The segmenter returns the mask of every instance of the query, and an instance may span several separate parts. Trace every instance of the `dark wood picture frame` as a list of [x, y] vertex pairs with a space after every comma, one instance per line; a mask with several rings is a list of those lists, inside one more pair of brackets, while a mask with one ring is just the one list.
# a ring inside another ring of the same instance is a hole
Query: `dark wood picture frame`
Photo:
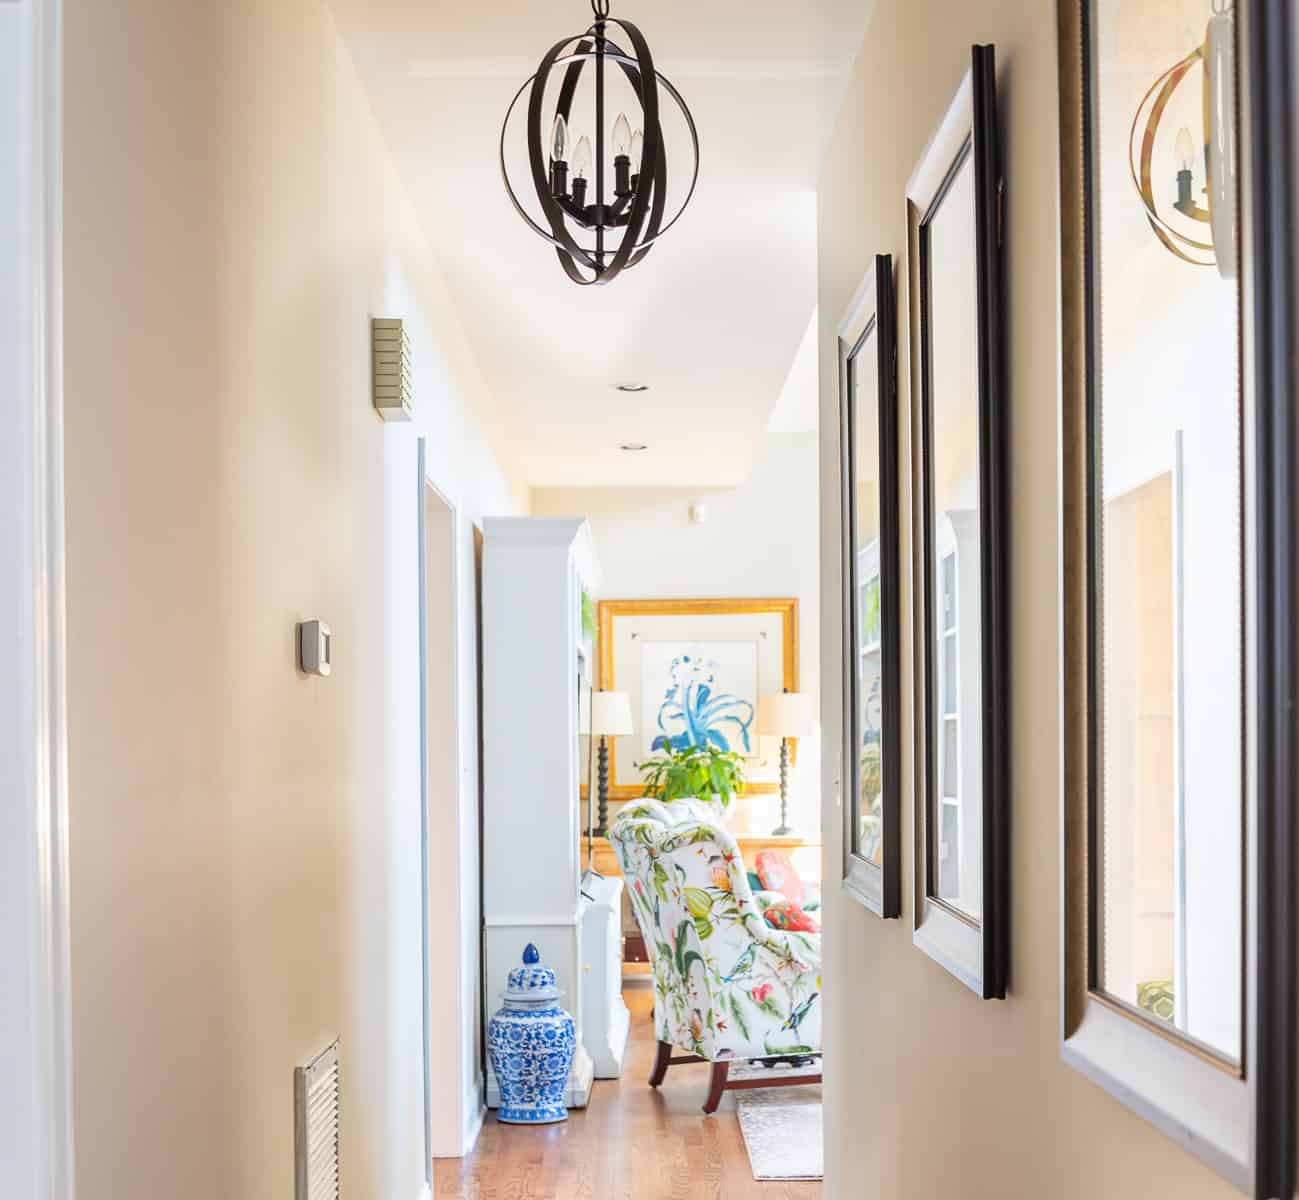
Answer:
[[1170, 1135], [1257, 1200], [1294, 1196], [1296, 1181], [1296, 974], [1299, 759], [1299, 620], [1295, 583], [1299, 564], [1299, 428], [1294, 333], [1296, 319], [1296, 186], [1294, 41], [1297, 24], [1291, 0], [1257, 0], [1237, 5], [1237, 96], [1241, 150], [1239, 179], [1242, 385], [1248, 398], [1241, 437], [1253, 444], [1254, 559], [1245, 559], [1247, 587], [1252, 580], [1255, 660], [1246, 680], [1246, 713], [1254, 734], [1246, 796], [1244, 1029], [1240, 1064], [1230, 1070], [1192, 1041], [1154, 1028], [1107, 1004], [1097, 992], [1097, 833], [1095, 726], [1098, 706], [1094, 612], [1095, 375], [1097, 362], [1095, 181], [1090, 163], [1093, 128], [1092, 0], [1058, 0], [1060, 91], [1062, 393], [1061, 400], [1061, 576], [1063, 587], [1062, 989], [1060, 1038], [1063, 1059]]
[[[916, 802], [914, 942], [984, 999], [1005, 998], [1009, 973], [1010, 915], [1009, 875], [1010, 819], [1008, 576], [1009, 530], [1007, 505], [1007, 403], [1004, 384], [1002, 230], [1003, 177], [1000, 160], [995, 49], [992, 45], [973, 46], [971, 67], [907, 186], [908, 232], [914, 331], [912, 350], [915, 538], [916, 618]], [[933, 495], [933, 360], [929, 226], [959, 169], [972, 161], [975, 211], [978, 496], [979, 510], [981, 807], [981, 917], [977, 920], [938, 897], [932, 849], [937, 805], [937, 733], [933, 716], [937, 681], [932, 650], [935, 622], [933, 564], [936, 534]]]
[[[896, 291], [891, 254], [876, 255], [839, 328], [839, 354], [843, 612], [844, 664], [844, 824], [843, 883], [845, 890], [882, 918], [899, 918], [901, 911], [901, 608], [899, 455]], [[859, 563], [857, 495], [859, 421], [868, 418], [857, 411], [855, 381], [858, 368], [875, 373], [877, 388], [876, 432], [878, 449], [879, 525], [881, 731], [881, 851], [879, 863], [860, 854], [856, 848], [860, 826], [862, 711], [861, 683], [862, 625], [858, 611]]]

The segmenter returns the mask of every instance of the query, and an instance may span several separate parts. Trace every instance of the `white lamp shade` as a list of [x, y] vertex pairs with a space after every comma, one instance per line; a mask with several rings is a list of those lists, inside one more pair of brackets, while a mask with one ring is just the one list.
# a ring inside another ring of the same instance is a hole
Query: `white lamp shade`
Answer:
[[629, 696], [625, 693], [616, 691], [599, 691], [592, 694], [591, 728], [589, 732], [596, 736], [624, 736], [634, 733]]
[[810, 736], [813, 731], [811, 700], [810, 694], [785, 692], [760, 695], [758, 710], [758, 732], [763, 735], [791, 738]]

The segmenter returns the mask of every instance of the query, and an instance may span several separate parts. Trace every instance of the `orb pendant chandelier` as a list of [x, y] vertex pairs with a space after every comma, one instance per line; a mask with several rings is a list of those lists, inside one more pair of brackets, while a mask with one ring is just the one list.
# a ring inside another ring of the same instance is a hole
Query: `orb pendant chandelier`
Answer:
[[[644, 259], [655, 242], [678, 220], [693, 195], [699, 168], [698, 138], [693, 119], [679, 91], [655, 68], [649, 45], [636, 25], [610, 16], [609, 0], [591, 0], [595, 21], [585, 32], [560, 40], [544, 55], [536, 72], [520, 87], [507, 110], [500, 138], [500, 165], [505, 187], [517, 212], [537, 234], [552, 245], [568, 277], [580, 285], [605, 284]], [[681, 112], [692, 143], [693, 163], [681, 204], [667, 221], [668, 163], [661, 121], [661, 100], [666, 94]], [[528, 212], [512, 185], [506, 164], [507, 137], [512, 116], [525, 94], [529, 175], [544, 224]], [[620, 111], [607, 140], [612, 153], [611, 174], [606, 165], [606, 74], [620, 70], [641, 109], [637, 123]], [[572, 145], [570, 131], [574, 101], [586, 67], [594, 67], [594, 138], [582, 133]], [[556, 69], [562, 70], [553, 110], [546, 111], [547, 85]]]

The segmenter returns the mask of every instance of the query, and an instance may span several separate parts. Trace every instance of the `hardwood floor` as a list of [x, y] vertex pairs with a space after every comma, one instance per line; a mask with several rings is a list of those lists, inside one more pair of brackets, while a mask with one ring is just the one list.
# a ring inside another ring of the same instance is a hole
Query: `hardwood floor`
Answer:
[[625, 996], [633, 1018], [623, 1078], [596, 1082], [589, 1108], [572, 1111], [566, 1123], [532, 1128], [502, 1125], [489, 1113], [473, 1154], [462, 1160], [437, 1160], [434, 1172], [435, 1200], [784, 1200], [814, 1200], [822, 1195], [821, 1183], [754, 1182], [735, 1111], [736, 1094], [727, 1093], [718, 1112], [710, 1117], [701, 1112], [711, 1074], [707, 1065], [673, 1066], [659, 1090], [647, 1086], [656, 1048], [652, 1025], [652, 992], [648, 986], [629, 986]]

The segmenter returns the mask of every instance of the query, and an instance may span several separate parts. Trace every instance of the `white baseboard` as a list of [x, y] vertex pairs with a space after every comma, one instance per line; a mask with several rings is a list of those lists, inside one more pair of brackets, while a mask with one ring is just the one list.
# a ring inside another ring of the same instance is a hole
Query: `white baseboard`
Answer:
[[608, 1027], [603, 1031], [606, 1037], [593, 1043], [588, 1041], [588, 1046], [594, 1066], [594, 1077], [598, 1079], [616, 1079], [621, 1076], [630, 1027], [630, 1014], [620, 995], [616, 999], [608, 1021]]
[[585, 1108], [589, 1101], [594, 1075], [594, 1067], [591, 1059], [583, 1047], [579, 1046], [569, 1078], [565, 1094], [565, 1105], [570, 1108]]
[[473, 1150], [482, 1129], [487, 1109], [480, 1099], [481, 1093], [476, 1091], [473, 1105], [468, 1111], [468, 1119], [463, 1139], [462, 1157], [470, 1154]]

